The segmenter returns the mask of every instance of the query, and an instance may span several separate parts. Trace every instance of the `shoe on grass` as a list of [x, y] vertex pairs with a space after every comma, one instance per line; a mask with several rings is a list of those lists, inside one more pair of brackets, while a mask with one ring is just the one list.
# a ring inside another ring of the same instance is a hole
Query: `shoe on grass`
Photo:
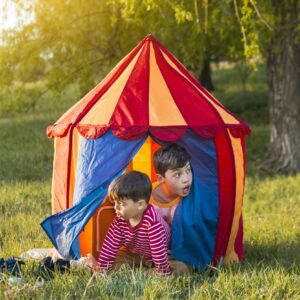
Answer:
[[0, 258], [0, 273], [4, 273], [5, 271], [5, 262], [4, 258]]
[[6, 273], [12, 276], [21, 277], [22, 275], [22, 273], [21, 266], [25, 264], [23, 260], [12, 256], [7, 259], [5, 263], [6, 267]]

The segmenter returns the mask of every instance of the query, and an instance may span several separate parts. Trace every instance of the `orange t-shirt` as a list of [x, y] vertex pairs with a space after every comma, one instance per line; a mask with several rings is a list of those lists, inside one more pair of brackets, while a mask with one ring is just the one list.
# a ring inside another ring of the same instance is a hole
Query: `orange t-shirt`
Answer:
[[[151, 194], [150, 202], [155, 208], [157, 211], [171, 227], [172, 225], [173, 219], [175, 211], [178, 205], [182, 198], [180, 197], [179, 196], [170, 202], [164, 203], [159, 202], [154, 199], [152, 195]], [[152, 185], [153, 190], [154, 190], [158, 187], [159, 183], [160, 182], [154, 182]]]

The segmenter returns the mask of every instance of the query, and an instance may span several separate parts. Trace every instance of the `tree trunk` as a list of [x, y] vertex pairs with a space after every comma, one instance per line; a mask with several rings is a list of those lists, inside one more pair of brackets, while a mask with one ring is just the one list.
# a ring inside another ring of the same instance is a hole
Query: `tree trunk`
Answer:
[[270, 139], [269, 155], [270, 159], [266, 164], [267, 167], [278, 173], [295, 173], [300, 171], [300, 55], [299, 4], [298, 0], [283, 1], [281, 0], [273, 0], [273, 5], [276, 17], [276, 22], [268, 51], [268, 73], [269, 95], [270, 128], [271, 132]]
[[211, 76], [210, 55], [209, 54], [205, 54], [204, 60], [203, 61], [202, 68], [200, 73], [199, 80], [202, 86], [206, 88], [207, 90], [212, 91], [214, 90], [214, 87]]

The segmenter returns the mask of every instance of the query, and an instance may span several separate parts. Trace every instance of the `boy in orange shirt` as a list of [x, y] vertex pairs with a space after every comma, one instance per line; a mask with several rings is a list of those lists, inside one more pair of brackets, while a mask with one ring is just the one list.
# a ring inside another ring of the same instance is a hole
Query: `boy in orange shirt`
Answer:
[[[184, 148], [177, 144], [173, 143], [162, 147], [154, 153], [154, 165], [157, 175], [157, 182], [153, 183], [153, 190], [150, 202], [171, 227], [175, 211], [182, 198], [188, 196], [193, 181], [193, 177], [190, 164], [191, 157]], [[182, 262], [170, 259], [169, 262], [174, 272], [174, 273], [181, 274], [189, 272], [191, 267]]]

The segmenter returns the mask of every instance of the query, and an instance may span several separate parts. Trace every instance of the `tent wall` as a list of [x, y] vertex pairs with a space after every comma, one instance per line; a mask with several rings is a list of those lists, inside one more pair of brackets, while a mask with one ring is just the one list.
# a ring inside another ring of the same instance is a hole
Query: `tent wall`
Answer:
[[243, 232], [242, 227], [242, 208], [244, 192], [245, 184], [245, 138], [236, 138], [232, 136], [229, 131], [231, 143], [233, 149], [235, 162], [236, 182], [236, 188], [235, 201], [234, 214], [232, 223], [232, 227], [229, 240], [225, 258], [226, 263], [233, 261], [238, 261], [244, 257], [243, 248], [242, 236]]
[[[215, 263], [223, 256], [225, 256], [225, 262], [237, 261], [243, 257], [243, 241], [242, 218], [241, 214], [244, 189], [245, 173], [245, 142], [244, 138], [236, 138], [232, 136], [229, 130], [225, 130], [215, 138], [215, 147], [218, 164], [217, 174], [214, 175], [210, 172], [202, 171], [206, 168], [211, 168], [210, 163], [209, 155], [203, 159], [200, 152], [197, 155], [198, 164], [203, 164], [198, 167], [196, 172], [198, 177], [203, 179], [212, 188], [217, 185], [219, 196], [219, 222], [213, 259]], [[55, 155], [54, 166], [58, 171], [54, 172], [53, 181], [53, 201], [55, 212], [66, 209], [68, 204], [72, 207], [73, 203], [76, 181], [76, 174], [78, 166], [78, 159], [82, 138], [75, 128], [72, 132], [72, 140], [69, 135], [62, 138], [55, 138]], [[113, 205], [109, 202], [105, 201], [86, 225], [79, 237], [81, 255], [92, 253], [97, 256], [107, 229], [114, 215]], [[147, 174], [152, 180], [152, 182], [156, 181], [156, 174], [153, 165], [153, 154], [159, 147], [158, 143], [148, 137], [141, 148], [126, 168], [127, 171], [133, 169], [141, 171]], [[193, 147], [191, 138], [196, 135], [189, 130], [185, 136], [185, 144], [183, 140], [177, 141], [185, 147]], [[68, 201], [62, 201], [63, 197], [59, 197], [65, 192], [69, 197]], [[68, 175], [66, 166], [68, 162], [70, 166]], [[210, 151], [208, 147], [205, 152]], [[66, 193], [67, 187], [70, 189]], [[72, 141], [72, 147], [69, 146]]]
[[220, 259], [220, 258], [225, 256], [231, 230], [232, 221], [234, 212], [235, 194], [235, 190], [236, 178], [234, 162], [234, 155], [228, 133], [225, 129], [215, 138], [215, 140], [218, 164], [219, 192], [219, 222], [216, 240], [213, 263], [216, 264]]
[[67, 198], [68, 190], [69, 162], [68, 164], [69, 157], [70, 135], [69, 133], [63, 138], [54, 138], [54, 157], [53, 166], [52, 189], [52, 214], [57, 213], [69, 207], [67, 202], [69, 202]]

